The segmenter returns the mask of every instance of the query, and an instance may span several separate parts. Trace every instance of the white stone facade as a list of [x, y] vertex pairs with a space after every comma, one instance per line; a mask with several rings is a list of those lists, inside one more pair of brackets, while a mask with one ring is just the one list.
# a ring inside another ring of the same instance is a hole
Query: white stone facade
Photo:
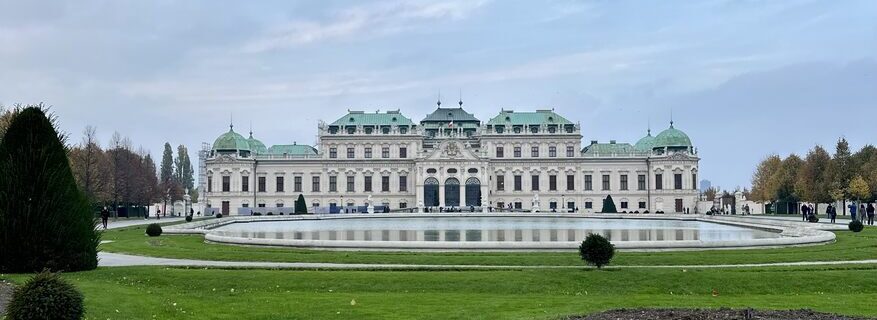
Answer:
[[[369, 199], [377, 206], [388, 206], [391, 211], [406, 211], [421, 207], [436, 211], [452, 208], [466, 211], [473, 210], [511, 210], [531, 211], [538, 193], [538, 209], [542, 212], [600, 212], [605, 197], [611, 195], [618, 212], [696, 212], [698, 196], [698, 155], [692, 146], [651, 146], [640, 148], [614, 142], [599, 144], [594, 142], [582, 149], [580, 125], [557, 120], [550, 116], [539, 122], [526, 122], [533, 115], [545, 116], [541, 112], [557, 116], [551, 111], [542, 110], [535, 112], [513, 114], [524, 119], [519, 122], [508, 117], [509, 124], [471, 122], [422, 122], [418, 125], [405, 119], [398, 125], [393, 123], [404, 117], [397, 112], [379, 113], [379, 120], [369, 120], [370, 114], [353, 112], [332, 124], [319, 124], [319, 144], [305, 152], [298, 152], [303, 146], [271, 147], [269, 152], [249, 150], [238, 141], [237, 147], [219, 148], [217, 144], [227, 145], [228, 141], [221, 136], [205, 160], [206, 174], [204, 201], [214, 210], [226, 214], [248, 214], [254, 209], [258, 212], [289, 213], [300, 194], [304, 196], [310, 212], [337, 212], [367, 205]], [[513, 113], [505, 110], [499, 116]]]

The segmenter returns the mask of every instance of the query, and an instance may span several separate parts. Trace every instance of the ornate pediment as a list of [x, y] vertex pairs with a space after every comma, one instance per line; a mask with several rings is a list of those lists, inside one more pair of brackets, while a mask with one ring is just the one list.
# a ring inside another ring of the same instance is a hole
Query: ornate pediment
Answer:
[[427, 159], [434, 160], [448, 159], [453, 160], [477, 160], [478, 156], [474, 154], [467, 144], [457, 140], [449, 140], [441, 143], [427, 156]]

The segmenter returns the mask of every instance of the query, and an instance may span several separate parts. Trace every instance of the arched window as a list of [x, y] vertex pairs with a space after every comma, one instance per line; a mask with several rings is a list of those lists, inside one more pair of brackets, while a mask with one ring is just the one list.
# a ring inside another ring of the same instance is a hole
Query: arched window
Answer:
[[465, 191], [466, 196], [465, 201], [466, 206], [481, 206], [481, 183], [479, 179], [475, 177], [471, 177], [466, 180]]
[[439, 181], [435, 178], [431, 177], [424, 180], [424, 206], [431, 207], [435, 207], [439, 206]]
[[445, 207], [460, 207], [460, 181], [455, 178], [448, 178], [445, 182]]

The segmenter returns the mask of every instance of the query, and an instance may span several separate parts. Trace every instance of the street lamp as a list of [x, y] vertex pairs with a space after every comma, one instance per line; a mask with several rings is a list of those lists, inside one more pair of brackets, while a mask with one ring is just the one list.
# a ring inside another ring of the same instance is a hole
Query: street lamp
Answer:
[[564, 212], [565, 206], [565, 199], [563, 194], [560, 196], [562, 197], [561, 206], [561, 212]]
[[344, 198], [342, 194], [340, 197], [340, 204], [342, 209], [339, 210], [339, 213], [346, 213], [345, 203], [344, 202]]

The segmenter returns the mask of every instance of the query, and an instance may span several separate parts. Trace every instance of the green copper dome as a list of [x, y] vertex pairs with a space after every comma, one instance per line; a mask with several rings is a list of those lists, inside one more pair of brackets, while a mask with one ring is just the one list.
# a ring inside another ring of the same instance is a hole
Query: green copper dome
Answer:
[[652, 149], [654, 145], [655, 138], [651, 134], [649, 129], [646, 137], [641, 138], [635, 145], [635, 149], [643, 151], [648, 151]]
[[219, 136], [215, 141], [213, 145], [213, 150], [222, 151], [250, 151], [250, 146], [248, 140], [241, 135], [233, 131], [233, 127], [230, 127], [229, 131]]
[[266, 146], [260, 141], [252, 136], [252, 132], [250, 132], [250, 135], [247, 141], [249, 145], [249, 148], [253, 154], [267, 154], [268, 150]]
[[672, 121], [670, 127], [659, 134], [654, 138], [653, 148], [676, 147], [691, 147], [692, 145], [691, 141], [687, 134], [673, 127]]

